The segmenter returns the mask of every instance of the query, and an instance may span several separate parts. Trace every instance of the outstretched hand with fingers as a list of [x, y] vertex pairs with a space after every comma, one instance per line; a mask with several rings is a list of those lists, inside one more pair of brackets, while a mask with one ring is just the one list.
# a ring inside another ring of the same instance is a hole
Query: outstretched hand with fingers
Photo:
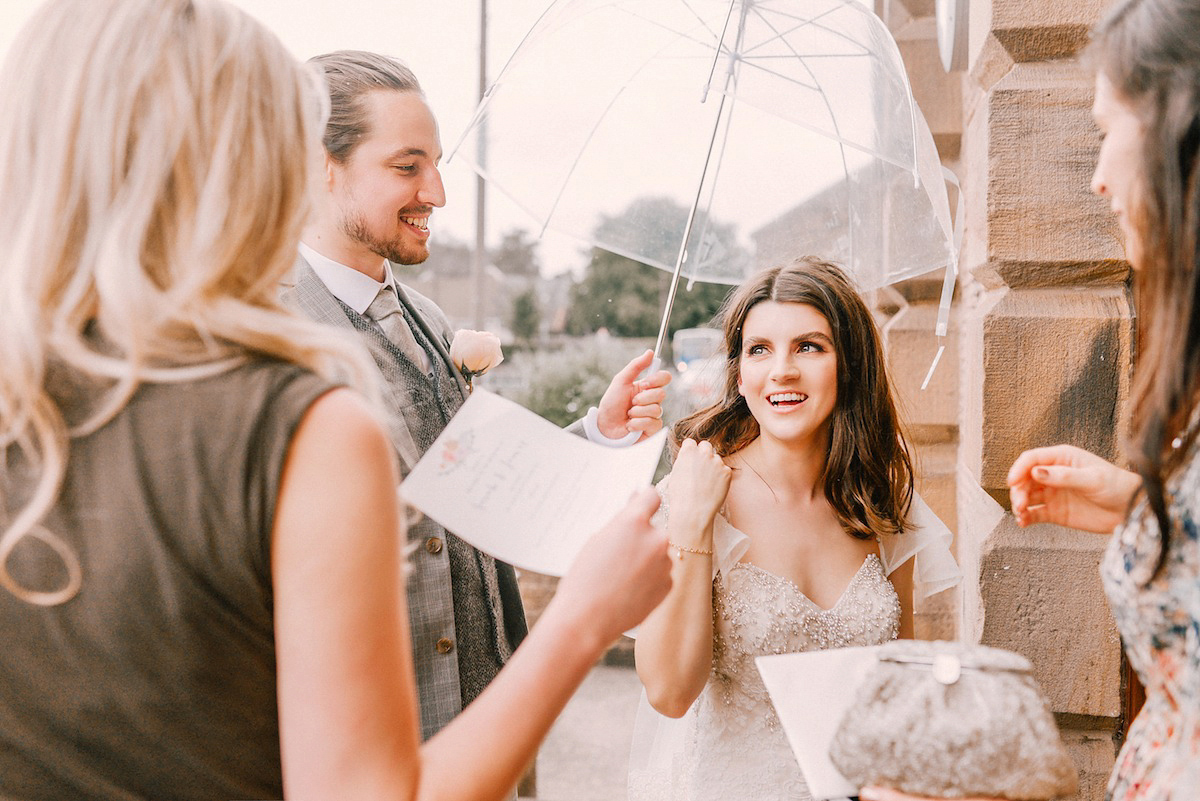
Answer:
[[1046, 522], [1099, 533], [1109, 533], [1125, 519], [1131, 500], [1141, 485], [1141, 478], [1136, 474], [1113, 465], [1088, 451], [1070, 445], [1058, 445], [1024, 451], [1010, 468], [1007, 479], [1014, 516], [1020, 526]]

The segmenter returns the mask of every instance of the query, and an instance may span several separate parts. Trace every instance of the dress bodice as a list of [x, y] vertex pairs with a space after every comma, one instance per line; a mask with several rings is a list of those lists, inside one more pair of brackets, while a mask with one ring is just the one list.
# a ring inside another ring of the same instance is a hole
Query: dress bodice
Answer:
[[714, 640], [712, 673], [708, 684], [697, 701], [690, 747], [688, 801], [714, 801], [748, 797], [761, 801], [808, 801], [809, 793], [754, 661], [757, 656], [883, 643], [897, 637], [901, 605], [877, 555], [869, 555], [835, 604], [829, 609], [821, 609], [792, 582], [750, 563], [739, 562], [714, 580], [713, 597]]
[[884, 574], [879, 558], [872, 554], [866, 558], [836, 603], [829, 609], [821, 609], [791, 581], [749, 563], [739, 563], [713, 583], [714, 651], [711, 685], [725, 704], [745, 707], [748, 702], [764, 707], [770, 727], [776, 727], [775, 714], [753, 660], [756, 656], [879, 644], [897, 637], [901, 609], [897, 594]]
[[1200, 787], [1200, 528], [1200, 453], [1195, 452], [1168, 483], [1168, 507], [1173, 529], [1163, 569], [1154, 577], [1162, 541], [1156, 521], [1143, 501], [1134, 511], [1127, 523], [1116, 530], [1100, 566], [1104, 585], [1127, 656], [1146, 689], [1146, 703], [1133, 724], [1119, 756], [1108, 791], [1113, 801], [1163, 801], [1174, 798], [1172, 790]]
[[[919, 498], [914, 498], [910, 532], [881, 541], [879, 555], [868, 555], [833, 606], [825, 610], [808, 598], [794, 582], [743, 560], [750, 540], [719, 514], [714, 521], [712, 606], [713, 622], [713, 654], [711, 671], [705, 688], [682, 720], [643, 723], [642, 712], [631, 757], [629, 801], [811, 801], [808, 789], [754, 661], [758, 656], [880, 644], [897, 637], [902, 606], [887, 574], [912, 558], [915, 584], [929, 594], [954, 585], [961, 576], [948, 547], [951, 535]], [[663, 500], [658, 521], [663, 524], [670, 512], [665, 480], [658, 487]], [[654, 717], [644, 697], [642, 710]]]

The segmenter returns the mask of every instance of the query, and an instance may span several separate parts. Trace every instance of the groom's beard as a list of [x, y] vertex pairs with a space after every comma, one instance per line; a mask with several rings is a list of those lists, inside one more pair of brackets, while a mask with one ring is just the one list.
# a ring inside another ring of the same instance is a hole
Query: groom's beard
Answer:
[[[370, 251], [394, 264], [401, 265], [414, 265], [423, 263], [430, 255], [427, 244], [406, 241], [402, 232], [397, 232], [396, 236], [389, 238], [377, 237], [369, 228], [362, 214], [353, 213], [343, 218], [340, 225], [343, 233], [352, 240], [367, 247]], [[403, 225], [397, 215], [397, 225]]]

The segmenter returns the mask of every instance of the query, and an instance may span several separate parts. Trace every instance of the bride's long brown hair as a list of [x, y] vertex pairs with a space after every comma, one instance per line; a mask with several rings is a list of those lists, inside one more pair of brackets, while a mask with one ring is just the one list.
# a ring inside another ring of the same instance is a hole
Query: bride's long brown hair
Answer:
[[1146, 499], [1159, 524], [1162, 545], [1155, 574], [1163, 568], [1172, 531], [1165, 490], [1166, 479], [1181, 466], [1198, 431], [1188, 424], [1200, 399], [1200, 115], [1200, 0], [1129, 0], [1116, 6], [1094, 31], [1090, 54], [1093, 62], [1140, 117], [1146, 133], [1139, 165], [1141, 183], [1137, 206], [1129, 211], [1138, 232], [1140, 261], [1134, 283], [1137, 310], [1138, 358], [1131, 394], [1131, 464], [1142, 477]]
[[758, 438], [759, 426], [738, 390], [743, 325], [751, 309], [763, 301], [806, 304], [816, 309], [829, 322], [837, 358], [837, 401], [830, 420], [830, 439], [822, 478], [825, 495], [846, 532], [860, 539], [904, 531], [913, 493], [912, 463], [892, 396], [881, 340], [871, 315], [850, 281], [838, 266], [809, 256], [784, 266], [767, 269], [744, 283], [730, 296], [722, 310], [726, 366], [723, 396], [716, 402], [680, 420], [671, 430], [676, 442], [689, 438], [709, 441], [720, 456], [730, 456]]

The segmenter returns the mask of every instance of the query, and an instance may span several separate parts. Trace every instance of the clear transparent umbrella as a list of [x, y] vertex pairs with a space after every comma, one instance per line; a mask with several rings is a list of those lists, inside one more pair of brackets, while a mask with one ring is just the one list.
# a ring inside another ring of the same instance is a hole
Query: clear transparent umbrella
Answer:
[[896, 44], [880, 20], [857, 0], [557, 0], [530, 31], [485, 96], [451, 157], [463, 159], [543, 226], [675, 274], [656, 351], [660, 351], [678, 278], [734, 284], [758, 269], [809, 253], [844, 264], [864, 291], [955, 263], [947, 190], [932, 137], [912, 94]]

